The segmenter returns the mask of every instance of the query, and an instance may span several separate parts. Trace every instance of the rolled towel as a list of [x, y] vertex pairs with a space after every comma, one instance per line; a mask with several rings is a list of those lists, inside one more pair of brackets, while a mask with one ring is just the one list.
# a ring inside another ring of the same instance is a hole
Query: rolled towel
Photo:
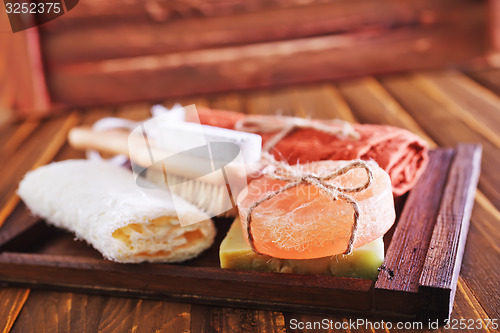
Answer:
[[[19, 185], [18, 194], [33, 213], [45, 219], [48, 223], [74, 232], [78, 238], [87, 241], [107, 259], [123, 263], [154, 262], [181, 262], [195, 257], [212, 245], [215, 234], [215, 227], [209, 217], [194, 206], [178, 198], [174, 202], [171, 194], [165, 190], [140, 188], [135, 182], [133, 174], [127, 170], [102, 161], [76, 160], [68, 160], [47, 165], [27, 173]], [[185, 227], [180, 226], [177, 211], [202, 221]]]
[[[294, 130], [279, 141], [271, 152], [277, 160], [285, 160], [290, 164], [301, 163], [324, 160], [349, 160], [358, 159], [367, 160], [374, 159], [380, 167], [386, 171], [390, 176], [394, 195], [401, 196], [413, 187], [427, 165], [428, 159], [428, 148], [426, 142], [416, 135], [404, 129], [388, 126], [364, 124], [353, 124], [353, 128], [360, 135], [359, 139], [355, 139], [333, 135], [310, 128], [302, 128]], [[197, 108], [200, 121], [204, 124], [232, 129], [238, 121], [247, 116], [237, 112], [201, 108]], [[262, 137], [264, 146], [276, 133], [259, 133]]]

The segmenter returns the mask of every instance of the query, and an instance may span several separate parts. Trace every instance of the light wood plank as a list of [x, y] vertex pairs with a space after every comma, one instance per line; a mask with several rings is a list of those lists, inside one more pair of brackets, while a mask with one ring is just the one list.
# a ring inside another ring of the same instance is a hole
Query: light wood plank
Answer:
[[339, 119], [354, 123], [356, 120], [351, 110], [346, 101], [337, 88], [330, 84], [326, 84], [322, 85], [316, 85], [298, 88], [293, 90], [293, 99], [297, 104], [297, 115], [304, 117], [316, 119]]
[[427, 94], [442, 102], [448, 111], [453, 114], [456, 118], [460, 119], [476, 132], [487, 139], [497, 147], [500, 147], [500, 136], [497, 129], [500, 128], [500, 97], [458, 72], [432, 72], [430, 73], [422, 73], [415, 75], [416, 82]]
[[0, 160], [6, 159], [13, 154], [35, 130], [39, 125], [40, 121], [35, 119], [29, 120], [29, 119], [19, 124], [15, 132], [11, 134], [8, 138], [6, 138], [3, 144], [0, 148]]
[[494, 206], [486, 197], [483, 193], [478, 192], [476, 196], [469, 232], [462, 265], [461, 275], [466, 282], [474, 292], [474, 296], [484, 309], [490, 318], [500, 318], [500, 297], [497, 296], [500, 289], [500, 280], [496, 277], [500, 276], [500, 228], [500, 214]]
[[406, 129], [418, 135], [425, 140], [431, 148], [435, 148], [437, 145], [418, 124], [377, 80], [372, 77], [365, 77], [365, 78], [343, 81], [338, 84], [340, 92], [343, 94], [358, 120], [362, 123], [388, 125]]
[[30, 289], [18, 288], [0, 288], [0, 332], [6, 333], [10, 331], [15, 322], [19, 315], [30, 293]]
[[19, 199], [15, 194], [18, 184], [26, 172], [40, 166], [50, 162], [65, 143], [67, 134], [71, 128], [79, 123], [80, 117], [78, 113], [74, 112], [66, 116], [44, 122], [38, 129], [36, 133], [29, 138], [20, 150], [16, 151], [14, 155], [9, 158], [9, 162], [0, 167], [0, 183], [4, 184], [0, 191], [0, 227], [14, 209]]
[[144, 102], [146, 103], [138, 103], [126, 104], [118, 106], [115, 113], [115, 117], [123, 118], [136, 121], [142, 121], [151, 116], [151, 109], [152, 103]]
[[483, 144], [483, 155], [482, 172], [479, 183], [479, 187], [484, 194], [494, 203], [495, 207], [500, 208], [500, 175], [498, 172], [498, 165], [500, 165], [500, 148], [497, 147], [484, 137], [470, 128], [467, 123], [456, 117], [452, 110], [451, 112], [446, 102], [434, 95], [429, 94], [419, 83], [419, 79], [412, 75], [385, 76], [382, 80], [383, 84], [405, 109], [429, 135], [433, 139], [441, 146], [447, 146], [454, 147], [458, 142], [477, 143]]
[[247, 98], [246, 110], [248, 114], [278, 114], [286, 116], [290, 116], [297, 115], [298, 112], [297, 103], [293, 96], [293, 88], [285, 88], [281, 89], [274, 89], [270, 91], [260, 90], [249, 94]]
[[209, 104], [211, 108], [223, 110], [235, 111], [244, 113], [246, 112], [245, 107], [245, 102], [244, 98], [242, 94], [234, 93], [228, 93], [211, 97]]

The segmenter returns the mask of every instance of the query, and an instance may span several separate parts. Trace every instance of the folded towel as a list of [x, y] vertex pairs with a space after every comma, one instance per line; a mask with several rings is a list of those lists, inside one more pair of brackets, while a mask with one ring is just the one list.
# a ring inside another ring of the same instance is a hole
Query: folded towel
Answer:
[[[390, 176], [394, 195], [398, 196], [402, 195], [412, 188], [422, 173], [428, 161], [428, 150], [427, 143], [415, 134], [403, 129], [389, 126], [362, 124], [353, 124], [354, 129], [360, 134], [360, 139], [343, 138], [312, 129], [298, 129], [283, 138], [271, 151], [277, 160], [286, 160], [289, 164], [302, 163], [323, 160], [344, 160], [361, 159], [365, 160], [374, 159]], [[236, 112], [201, 108], [197, 108], [198, 114], [202, 124], [233, 129], [236, 122], [244, 118], [244, 114]], [[260, 133], [264, 144], [276, 133]]]

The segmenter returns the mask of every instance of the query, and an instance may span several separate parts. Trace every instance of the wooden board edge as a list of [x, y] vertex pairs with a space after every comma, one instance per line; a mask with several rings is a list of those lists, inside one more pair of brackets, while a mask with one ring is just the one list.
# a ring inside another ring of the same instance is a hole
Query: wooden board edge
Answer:
[[[437, 217], [442, 194], [446, 185], [446, 180], [456, 150], [449, 148], [438, 148], [429, 153], [430, 159], [426, 169], [409, 195], [407, 199], [394, 233], [374, 288], [374, 305], [376, 311], [396, 311], [414, 315], [418, 310], [419, 303], [417, 295], [418, 291], [418, 283], [427, 250], [427, 245], [430, 241], [435, 221]], [[424, 217], [420, 209], [424, 207], [429, 210]]]
[[[245, 272], [224, 270], [217, 268], [193, 267], [184, 267], [177, 265], [128, 265], [106, 262], [96, 259], [62, 256], [52, 259], [36, 254], [4, 253], [0, 254], [0, 281], [8, 282], [17, 281], [31, 286], [44, 285], [77, 287], [87, 289], [100, 289], [105, 293], [118, 291], [125, 295], [155, 295], [168, 298], [183, 295], [193, 300], [200, 299], [237, 299], [241, 302], [258, 304], [268, 302], [298, 306], [367, 312], [372, 310], [371, 297], [373, 282], [369, 280], [315, 276], [299, 276], [291, 274], [287, 276], [261, 272]], [[337, 288], [332, 288], [331, 283], [337, 282]]]
[[11, 280], [5, 279], [0, 282], [0, 286], [9, 287], [29, 287], [33, 290], [46, 290], [62, 292], [73, 292], [90, 294], [95, 295], [104, 295], [120, 297], [128, 297], [153, 300], [177, 302], [185, 302], [206, 305], [225, 307], [286, 312], [301, 313], [315, 315], [338, 316], [351, 316], [355, 318], [383, 318], [387, 320], [398, 320], [415, 321], [415, 315], [410, 315], [401, 313], [367, 310], [359, 310], [337, 307], [339, 308], [330, 307], [288, 303], [276, 302], [269, 300], [263, 300], [261, 301], [222, 297], [199, 296], [188, 294], [180, 294], [168, 293], [163, 294], [143, 291], [139, 292], [134, 290], [117, 288], [112, 289], [84, 285], [59, 283], [43, 284], [30, 280]]
[[[427, 0], [399, 3], [392, 0], [379, 0], [377, 4], [369, 1], [310, 3], [304, 6], [258, 11], [249, 11], [236, 15], [227, 15], [207, 17], [192, 17], [154, 22], [138, 15], [128, 18], [133, 20], [137, 35], [155, 35], [154, 40], [133, 39], [129, 30], [129, 20], [115, 11], [108, 12], [105, 30], [99, 22], [90, 17], [79, 24], [73, 13], [67, 17], [51, 21], [47, 26], [41, 26], [42, 45], [49, 69], [65, 64], [165, 54], [213, 48], [221, 48], [237, 44], [244, 45], [303, 38], [322, 35], [347, 34], [358, 31], [368, 30], [372, 34], [378, 31], [403, 28], [410, 26], [423, 27], [464, 24], [475, 19], [471, 12], [476, 12], [484, 6], [480, 3], [467, 1], [458, 2]], [[426, 23], [422, 22], [421, 14], [423, 10], [433, 12], [433, 19]], [[302, 29], [297, 29], [297, 22], [301, 22]], [[83, 13], [81, 6], [76, 13]], [[402, 9], [408, 14], [402, 16]], [[88, 43], [80, 43], [83, 38]]]
[[[359, 32], [343, 35], [330, 35], [245, 45], [240, 45], [174, 53], [62, 65], [53, 68], [48, 77], [48, 83], [54, 102], [81, 107], [93, 106], [101, 104], [176, 98], [199, 94], [211, 94], [229, 91], [244, 91], [250, 89], [286, 86], [292, 84], [318, 82], [355, 76], [369, 73], [380, 74], [417, 69], [435, 69], [443, 66], [464, 64], [484, 53], [482, 38], [472, 38], [477, 24], [473, 22], [471, 27], [460, 27], [460, 31], [450, 27], [410, 28], [392, 30], [382, 33]], [[424, 50], [408, 53], [408, 48], [414, 49], [422, 39], [426, 41]], [[373, 50], [388, 49], [389, 45], [394, 51], [384, 55]], [[345, 62], [346, 59], [357, 59], [358, 67]], [[405, 63], [398, 63], [391, 59], [399, 57], [406, 57]], [[311, 69], [310, 62], [315, 62], [315, 70]], [[462, 45], [469, 45], [465, 50]]]
[[449, 174], [438, 217], [429, 246], [424, 265], [419, 281], [419, 312], [416, 316], [421, 319], [433, 319], [444, 320], [448, 319], [452, 311], [462, 259], [468, 232], [480, 170], [482, 147], [477, 144], [459, 144]]
[[[145, 274], [166, 277], [193, 278], [203, 278], [209, 280], [221, 279], [228, 282], [232, 281], [247, 282], [251, 283], [259, 280], [267, 284], [282, 285], [289, 287], [319, 288], [327, 290], [337, 289], [347, 291], [355, 291], [366, 292], [370, 290], [374, 281], [365, 279], [319, 275], [281, 274], [283, 273], [246, 271], [224, 269], [217, 267], [195, 266], [189, 266], [182, 264], [153, 264], [149, 263], [131, 264], [116, 263], [111, 261], [94, 258], [63, 255], [53, 255], [30, 253], [2, 252], [0, 256], [0, 264], [4, 265], [37, 267], [66, 268], [72, 270], [80, 270], [97, 269], [103, 272], [121, 273], [123, 274], [140, 272]], [[51, 280], [55, 277], [39, 277]]]

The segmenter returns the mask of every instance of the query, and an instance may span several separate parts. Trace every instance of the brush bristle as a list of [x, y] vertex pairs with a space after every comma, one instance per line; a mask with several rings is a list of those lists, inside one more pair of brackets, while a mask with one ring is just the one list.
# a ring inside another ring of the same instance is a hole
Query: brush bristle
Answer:
[[[193, 180], [179, 176], [169, 174], [168, 177], [171, 182], [177, 184], [169, 189], [175, 194], [194, 205], [211, 216], [234, 217], [237, 215], [237, 208], [232, 206], [229, 196], [229, 193], [226, 185], [221, 186]], [[163, 175], [155, 172], [147, 172], [147, 178], [152, 182], [164, 186], [164, 179]], [[231, 209], [224, 211], [227, 207], [232, 207]], [[223, 213], [218, 213], [223, 211]]]

